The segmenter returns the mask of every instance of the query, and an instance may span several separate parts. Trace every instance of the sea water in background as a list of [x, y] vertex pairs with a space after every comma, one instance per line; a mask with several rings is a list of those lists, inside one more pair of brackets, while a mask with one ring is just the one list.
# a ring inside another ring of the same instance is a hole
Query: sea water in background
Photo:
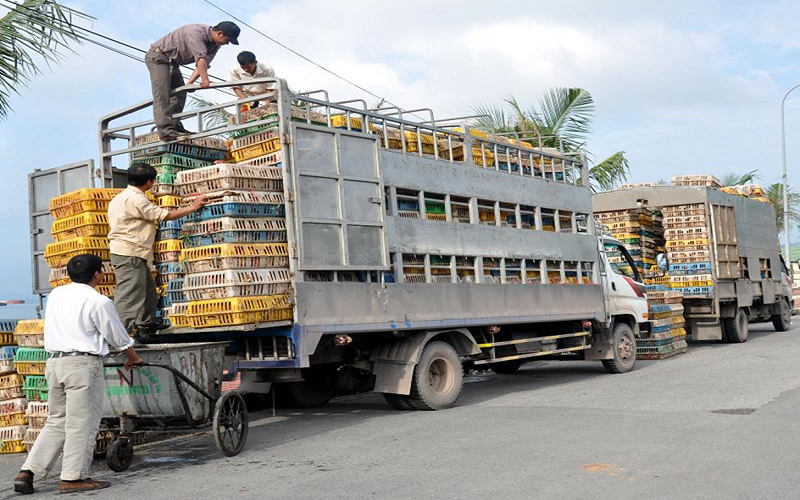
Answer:
[[37, 318], [36, 309], [36, 303], [32, 302], [28, 302], [23, 304], [9, 304], [4, 306], [0, 306], [0, 320], [23, 319], [33, 319]]

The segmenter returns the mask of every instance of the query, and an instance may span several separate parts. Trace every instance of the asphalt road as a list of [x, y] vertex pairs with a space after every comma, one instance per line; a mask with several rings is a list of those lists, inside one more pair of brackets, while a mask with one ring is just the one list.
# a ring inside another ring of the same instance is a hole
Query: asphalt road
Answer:
[[[800, 420], [795, 416], [800, 404], [800, 329], [774, 334], [771, 325], [752, 325], [750, 340], [745, 345], [691, 344], [689, 352], [668, 360], [640, 362], [631, 374], [607, 375], [598, 362], [551, 362], [528, 365], [515, 375], [486, 374], [469, 377], [459, 407], [441, 412], [398, 412], [390, 410], [379, 396], [371, 394], [342, 398], [317, 411], [255, 413], [246, 450], [235, 458], [225, 458], [217, 453], [210, 435], [179, 436], [138, 449], [135, 463], [126, 473], [114, 474], [98, 461], [94, 476], [115, 482], [110, 489], [87, 495], [111, 499], [216, 499], [220, 498], [347, 499], [637, 499], [800, 499]], [[20, 455], [0, 456], [0, 467], [10, 492], [12, 478], [24, 458]], [[37, 482], [38, 497], [56, 494], [58, 481], [51, 478]], [[0, 498], [15, 498], [14, 493], [0, 493]]]

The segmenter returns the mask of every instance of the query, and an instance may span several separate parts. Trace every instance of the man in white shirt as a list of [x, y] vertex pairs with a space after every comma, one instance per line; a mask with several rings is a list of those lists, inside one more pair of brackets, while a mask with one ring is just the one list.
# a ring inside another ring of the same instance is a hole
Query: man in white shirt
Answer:
[[[231, 67], [229, 81], [244, 81], [257, 78], [275, 77], [275, 73], [272, 67], [266, 64], [257, 61], [254, 53], [248, 51], [244, 51], [238, 54], [237, 58], [238, 66]], [[240, 99], [244, 99], [248, 97], [268, 93], [266, 100], [274, 99], [274, 84], [260, 83], [233, 87], [232, 89]], [[253, 103], [253, 107], [257, 107], [259, 103], [257, 101]]]
[[156, 236], [156, 222], [178, 219], [204, 207], [206, 200], [205, 196], [197, 196], [192, 205], [171, 211], [156, 205], [149, 200], [146, 194], [154, 185], [157, 173], [153, 167], [145, 163], [134, 163], [127, 171], [128, 187], [110, 201], [108, 210], [110, 259], [116, 274], [115, 303], [119, 315], [128, 332], [149, 333], [165, 326], [157, 321], [155, 315], [158, 303], [156, 285], [150, 270], [153, 259], [153, 248]]
[[96, 490], [110, 486], [107, 481], [93, 480], [87, 476], [92, 459], [96, 436], [101, 420], [103, 405], [104, 381], [102, 356], [109, 354], [109, 346], [126, 354], [125, 367], [129, 369], [143, 362], [134, 349], [134, 342], [127, 333], [116, 312], [112, 301], [95, 290], [103, 276], [101, 259], [95, 255], [85, 254], [70, 258], [66, 270], [73, 283], [53, 289], [48, 299], [45, 318], [44, 347], [50, 354], [45, 371], [49, 392], [49, 417], [14, 482], [14, 491], [25, 494], [33, 493], [33, 475], [46, 476], [63, 450], [63, 459], [59, 492], [65, 493]]

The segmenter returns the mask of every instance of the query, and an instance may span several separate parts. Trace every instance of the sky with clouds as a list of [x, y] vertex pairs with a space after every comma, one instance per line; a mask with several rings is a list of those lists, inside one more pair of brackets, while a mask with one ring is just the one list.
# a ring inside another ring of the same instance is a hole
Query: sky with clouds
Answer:
[[[676, 1], [671, 2], [611, 1], [429, 1], [213, 0], [219, 5], [290, 47], [403, 108], [433, 108], [439, 117], [469, 114], [476, 104], [495, 103], [512, 94], [525, 105], [534, 105], [545, 90], [555, 86], [583, 87], [591, 92], [597, 105], [596, 119], [588, 147], [598, 159], [623, 149], [631, 161], [633, 183], [670, 178], [673, 174], [744, 172], [757, 168], [765, 185], [781, 180], [779, 103], [785, 91], [800, 82], [800, 2]], [[0, 297], [29, 297], [30, 274], [26, 174], [36, 168], [47, 168], [98, 156], [97, 127], [99, 116], [149, 98], [149, 82], [145, 65], [95, 46], [84, 45], [64, 57], [63, 65], [46, 70], [12, 99], [12, 114], [0, 123], [0, 169], [7, 191], [0, 198], [0, 230], [4, 236], [4, 279], [0, 281]], [[63, 2], [97, 18], [83, 26], [142, 48], [178, 26], [193, 22], [213, 24], [227, 17], [202, 0], [167, 2], [160, 0], [83, 0]], [[211, 73], [225, 77], [239, 50], [252, 50], [296, 90], [328, 89], [333, 100], [364, 98], [370, 103], [377, 101], [245, 27], [238, 46], [223, 47], [212, 64]], [[790, 183], [800, 188], [800, 91], [787, 103], [787, 135]]]

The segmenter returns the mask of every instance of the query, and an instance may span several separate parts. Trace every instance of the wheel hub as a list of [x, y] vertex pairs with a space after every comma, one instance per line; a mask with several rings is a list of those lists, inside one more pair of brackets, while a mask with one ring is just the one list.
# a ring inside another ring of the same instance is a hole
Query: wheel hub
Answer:
[[431, 390], [440, 395], [446, 394], [452, 389], [454, 382], [454, 378], [451, 365], [448, 360], [444, 358], [437, 358], [431, 361], [428, 372], [429, 378], [429, 383]]
[[635, 349], [632, 342], [626, 336], [620, 340], [618, 347], [618, 352], [621, 359], [626, 359], [630, 358], [633, 354]]

